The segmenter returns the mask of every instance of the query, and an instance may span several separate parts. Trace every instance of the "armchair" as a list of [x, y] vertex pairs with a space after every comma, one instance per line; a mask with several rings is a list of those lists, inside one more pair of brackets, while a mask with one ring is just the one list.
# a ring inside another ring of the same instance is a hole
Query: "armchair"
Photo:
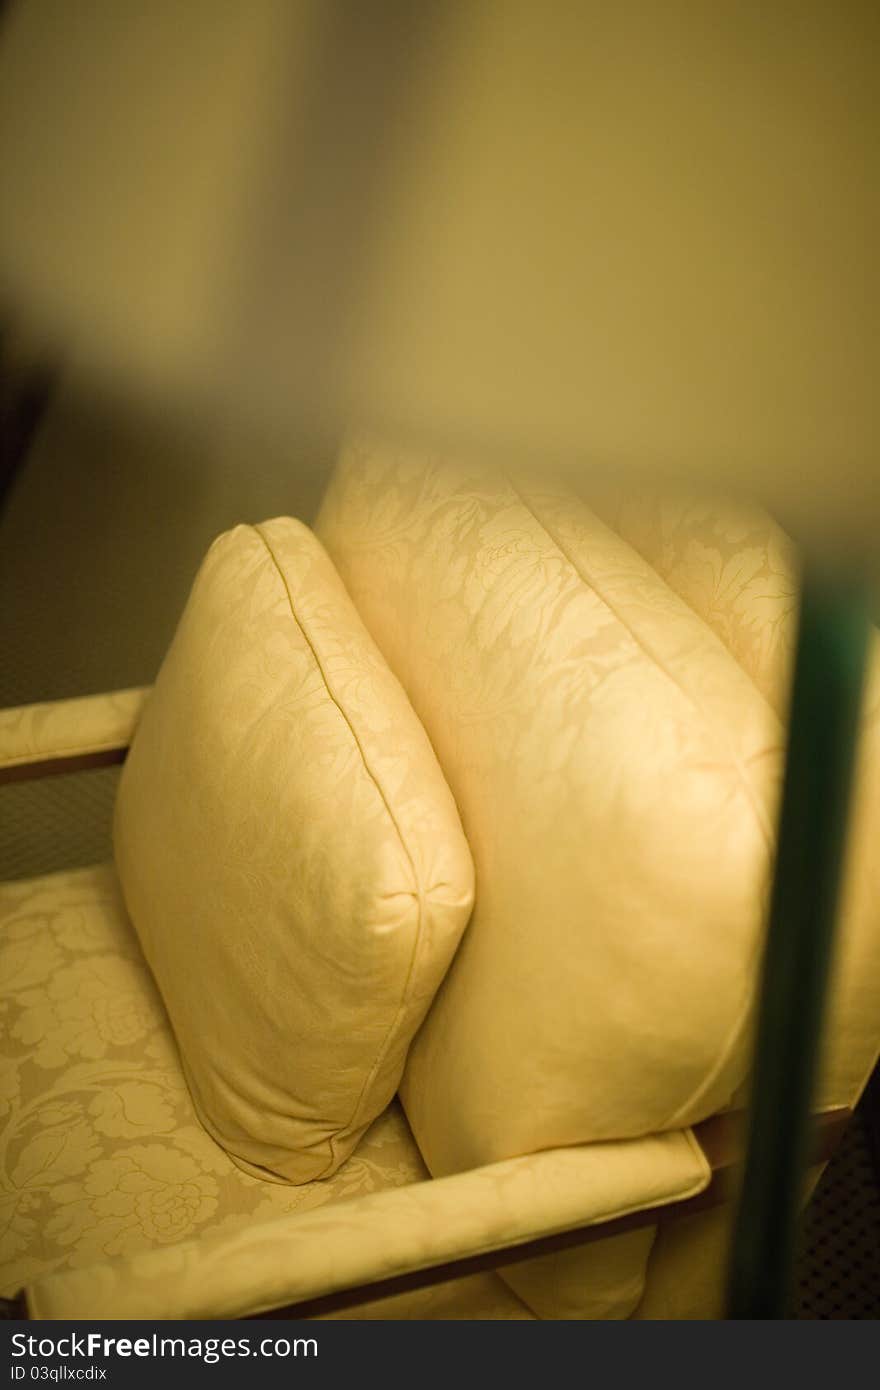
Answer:
[[[620, 1013], [625, 1031], [600, 1033], [595, 1070], [583, 1074], [596, 1134], [580, 1140], [570, 1115], [551, 1116], [555, 1135], [530, 1113], [456, 1137], [461, 1115], [428, 1116], [432, 1035], [456, 1047], [456, 990], [485, 987], [468, 975], [478, 945], [487, 950], [500, 891], [487, 816], [501, 765], [487, 733], [483, 763], [466, 730], [468, 683], [480, 659], [497, 733], [512, 716], [509, 656], [534, 628], [531, 661], [553, 644], [541, 607], [574, 552], [576, 526], [589, 525], [607, 568], [589, 581], [646, 644], [645, 620], [675, 639], [664, 659], [701, 663], [696, 678], [707, 701], [726, 700], [746, 677], [770, 711], [785, 684], [792, 618], [785, 541], [765, 517], [697, 510], [638, 527], [619, 504], [554, 499], [556, 535], [536, 537], [515, 496], [496, 506], [498, 483], [464, 481], [456, 465], [405, 459], [381, 445], [360, 443], [342, 461], [316, 527], [374, 638], [425, 724], [458, 803], [477, 866], [477, 911], [413, 1050], [399, 1099], [374, 1121], [351, 1157], [329, 1178], [293, 1186], [241, 1170], [198, 1122], [170, 1024], [133, 929], [113, 866], [103, 865], [0, 887], [4, 1036], [2, 1291], [18, 1314], [38, 1318], [211, 1318], [273, 1315], [480, 1318], [718, 1316], [718, 1273], [739, 1141], [744, 1047], [719, 1093], [709, 1079], [694, 1104], [662, 1122], [638, 1069], [659, 1077], [692, 1064], [680, 1037], [664, 1038], [650, 999]], [[880, 941], [875, 878], [863, 849], [876, 825], [878, 706], [874, 687], [865, 722], [861, 795], [822, 1085], [816, 1100], [814, 1164], [827, 1159], [880, 1047]], [[151, 692], [136, 690], [5, 711], [0, 718], [0, 781], [122, 761]], [[677, 870], [639, 862], [638, 844], [625, 882], [613, 877], [622, 861], [606, 854], [605, 866], [637, 932], [660, 937], [661, 960], [681, 950], [644, 884], [689, 893]], [[520, 948], [534, 971], [536, 934], [549, 929], [528, 910], [535, 883], [520, 881]], [[752, 959], [708, 955], [705, 978], [723, 998], [731, 971], [755, 975]], [[512, 812], [533, 817], [538, 792], [566, 809], [558, 761], [547, 744], [547, 783]], [[500, 637], [477, 655], [487, 600], [501, 606]], [[602, 1074], [626, 1075], [632, 1078], [616, 1114], [603, 1097]], [[554, 1001], [539, 993], [538, 1043], [554, 1040]], [[451, 632], [459, 668], [438, 679], [436, 656]], [[463, 624], [456, 606], [467, 584], [479, 595], [472, 622]], [[484, 529], [467, 567], [467, 519], [477, 511]], [[639, 735], [635, 704], [627, 706], [629, 748], [617, 749], [625, 764]], [[607, 975], [601, 986], [608, 999], [628, 997], [630, 983]], [[678, 835], [672, 791], [660, 838]], [[696, 912], [689, 951], [714, 924]], [[570, 967], [589, 989], [574, 942]], [[507, 1021], [509, 1051], [516, 1052], [517, 1025]], [[701, 1061], [699, 1036], [685, 1047]], [[532, 864], [538, 876], [560, 866]]]

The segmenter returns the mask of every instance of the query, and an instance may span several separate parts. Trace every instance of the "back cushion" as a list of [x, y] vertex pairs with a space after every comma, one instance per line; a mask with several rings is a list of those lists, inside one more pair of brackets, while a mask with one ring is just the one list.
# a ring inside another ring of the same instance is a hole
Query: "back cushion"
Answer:
[[782, 718], [786, 718], [796, 626], [799, 568], [796, 547], [779, 525], [762, 509], [740, 502], [642, 486], [636, 489], [590, 481], [585, 499], [603, 520], [644, 558], [676, 593], [713, 629]]
[[725, 1104], [744, 1075], [782, 751], [780, 719], [719, 638], [629, 545], [572, 496], [455, 463], [418, 460], [363, 440], [349, 447], [325, 500], [317, 528], [361, 614], [428, 730], [459, 808], [476, 867], [477, 891], [473, 920], [409, 1057], [401, 1092], [417, 1140], [434, 1174], [551, 1146], [638, 1135], [694, 1122]]
[[[783, 720], [787, 712], [796, 633], [800, 557], [794, 543], [764, 510], [738, 501], [647, 488], [599, 487], [590, 481], [589, 502], [718, 635]], [[829, 984], [822, 1062], [813, 1100], [815, 1110], [838, 1105], [854, 1106], [878, 1057], [880, 1046], [880, 858], [876, 851], [880, 829], [880, 640], [873, 630], [849, 826], [847, 862]], [[736, 1098], [739, 1104], [747, 1104], [746, 1091]]]

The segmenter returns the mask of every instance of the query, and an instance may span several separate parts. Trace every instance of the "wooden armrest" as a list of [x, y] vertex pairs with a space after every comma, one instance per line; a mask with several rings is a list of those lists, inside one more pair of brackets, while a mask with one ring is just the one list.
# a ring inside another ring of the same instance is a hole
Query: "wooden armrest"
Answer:
[[18, 781], [97, 768], [120, 763], [124, 760], [150, 688], [139, 687], [114, 692], [27, 705], [0, 710], [0, 785]]
[[[647, 1225], [666, 1224], [718, 1206], [731, 1197], [744, 1157], [745, 1111], [718, 1114], [694, 1127], [693, 1133], [711, 1168], [711, 1182], [695, 1195], [661, 1206], [646, 1207], [600, 1224], [581, 1227], [498, 1250], [377, 1281], [255, 1315], [243, 1320], [304, 1319], [351, 1309], [371, 1301], [416, 1290], [477, 1273], [496, 1270], [527, 1259], [578, 1247]], [[832, 1156], [853, 1114], [849, 1108], [841, 1107], [814, 1116], [810, 1165], [826, 1162]]]
[[[94, 1316], [96, 1308], [115, 1318], [305, 1318], [336, 1311], [605, 1238], [636, 1227], [673, 1220], [724, 1202], [730, 1195], [731, 1176], [742, 1158], [742, 1114], [717, 1116], [692, 1131], [525, 1156], [457, 1175], [384, 1191], [276, 1219], [246, 1230], [209, 1234], [176, 1247], [46, 1276], [9, 1304], [10, 1315], [54, 1319]], [[813, 1162], [827, 1160], [851, 1113], [842, 1108], [816, 1117]], [[629, 1165], [629, 1187], [636, 1178], [644, 1202], [620, 1200], [619, 1174], [611, 1181], [608, 1157]], [[290, 1294], [300, 1288], [304, 1295], [289, 1302]]]
[[[694, 1127], [694, 1133], [711, 1167], [712, 1180], [706, 1189], [688, 1202], [669, 1209], [668, 1216], [681, 1216], [683, 1209], [698, 1210], [717, 1205], [729, 1198], [745, 1156], [744, 1132], [746, 1115], [744, 1111], [720, 1113]], [[852, 1117], [852, 1111], [847, 1107], [838, 1107], [812, 1116], [808, 1167], [827, 1162], [833, 1154]]]
[[282, 1307], [315, 1304], [344, 1291], [371, 1290], [422, 1271], [430, 1284], [454, 1277], [460, 1262], [487, 1259], [498, 1265], [500, 1252], [579, 1227], [604, 1224], [641, 1206], [654, 1208], [701, 1192], [712, 1176], [691, 1131], [674, 1131], [661, 1135], [541, 1151], [454, 1174], [390, 1188], [228, 1229], [221, 1227], [169, 1247], [157, 1247], [131, 1258], [119, 1257], [85, 1268], [57, 1270], [27, 1285], [29, 1313], [37, 1319], [72, 1319], [98, 1315], [115, 1319], [242, 1318]]

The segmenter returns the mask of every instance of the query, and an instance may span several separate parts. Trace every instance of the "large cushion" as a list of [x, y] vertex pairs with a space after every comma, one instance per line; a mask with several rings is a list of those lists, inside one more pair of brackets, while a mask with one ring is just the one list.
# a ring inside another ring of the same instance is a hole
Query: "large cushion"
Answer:
[[[797, 580], [793, 546], [765, 513], [725, 501], [589, 485], [590, 507], [542, 488], [363, 438], [351, 446], [326, 500], [318, 526], [366, 620], [422, 715], [454, 787], [478, 866], [478, 903], [468, 940], [412, 1056], [403, 1091], [416, 1134], [434, 1171], [561, 1133], [590, 1137], [606, 1126], [662, 1123], [661, 1105], [690, 1093], [678, 1115], [695, 1117], [731, 1098], [747, 1066], [751, 1004], [780, 749], [779, 715], [784, 715], [794, 634]], [[875, 638], [842, 915], [816, 1106], [855, 1104], [880, 1045], [880, 881], [874, 850], [880, 816], [880, 664]], [[603, 1316], [624, 1316], [639, 1303], [646, 1233], [634, 1232], [601, 1246], [603, 1280], [597, 1284], [592, 1251], [573, 1251], [507, 1269], [503, 1277], [543, 1316], [595, 1316], [597, 1290], [617, 1294]], [[687, 1274], [694, 1286], [719, 1274], [695, 1268]], [[647, 1283], [663, 1278], [652, 1254]], [[468, 1067], [478, 1056], [492, 1080]]]
[[478, 892], [472, 924], [409, 1059], [401, 1093], [418, 1143], [435, 1174], [549, 1146], [645, 1134], [694, 1122], [728, 1102], [746, 1068], [783, 741], [781, 721], [719, 638], [636, 552], [573, 495], [456, 461], [423, 459], [364, 438], [352, 445], [326, 497], [317, 527], [362, 614], [425, 724], [458, 803], [476, 865]]
[[334, 1173], [397, 1090], [408, 1047], [453, 956], [472, 907], [473, 869], [456, 808], [427, 738], [399, 685], [368, 635], [325, 552], [305, 526], [281, 518], [258, 527], [239, 527], [216, 541], [202, 567], [136, 734], [120, 785], [115, 818], [115, 853], [125, 900], [169, 1012], [197, 1111], [209, 1132], [247, 1168], [301, 1183]]
[[[611, 527], [643, 556], [670, 587], [711, 627], [781, 718], [786, 719], [795, 644], [800, 561], [796, 546], [776, 522], [760, 508], [737, 501], [687, 492], [589, 484], [589, 500]], [[871, 636], [837, 937], [829, 981], [829, 1003], [821, 1066], [814, 1098], [815, 1109], [855, 1105], [880, 1052], [880, 864], [876, 850], [880, 828], [880, 639], [875, 628]], [[748, 1103], [745, 1088], [738, 1097], [739, 1104]]]
[[[329, 1180], [293, 1186], [245, 1174], [197, 1121], [166, 1014], [126, 913], [111, 865], [0, 885], [0, 1003], [4, 1018], [0, 1102], [0, 1293], [7, 1297], [24, 1285], [61, 1271], [101, 1269], [109, 1260], [172, 1247], [221, 1232], [242, 1232], [271, 1219], [419, 1181], [428, 1175], [396, 1101], [368, 1129], [357, 1150]], [[495, 1275], [486, 1274], [371, 1305], [349, 1316], [408, 1318], [528, 1318], [528, 1312]]]

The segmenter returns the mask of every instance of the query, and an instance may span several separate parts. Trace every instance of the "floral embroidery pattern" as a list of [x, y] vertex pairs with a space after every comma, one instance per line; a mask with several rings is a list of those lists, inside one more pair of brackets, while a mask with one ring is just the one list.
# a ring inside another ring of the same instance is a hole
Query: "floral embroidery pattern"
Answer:
[[[55, 1269], [83, 1267], [157, 1247], [169, 1247], [203, 1232], [247, 1226], [251, 1222], [423, 1178], [426, 1174], [399, 1107], [394, 1105], [374, 1123], [355, 1154], [331, 1180], [296, 1187], [257, 1179], [239, 1170], [196, 1121], [166, 1016], [124, 910], [112, 866], [98, 867], [0, 886], [0, 978], [4, 983], [0, 1053], [0, 1288], [6, 1294]], [[473, 1291], [483, 1316], [524, 1316], [524, 1310], [489, 1276]], [[449, 1306], [449, 1290], [437, 1295], [438, 1316]], [[433, 1306], [421, 1296], [417, 1309]]]

